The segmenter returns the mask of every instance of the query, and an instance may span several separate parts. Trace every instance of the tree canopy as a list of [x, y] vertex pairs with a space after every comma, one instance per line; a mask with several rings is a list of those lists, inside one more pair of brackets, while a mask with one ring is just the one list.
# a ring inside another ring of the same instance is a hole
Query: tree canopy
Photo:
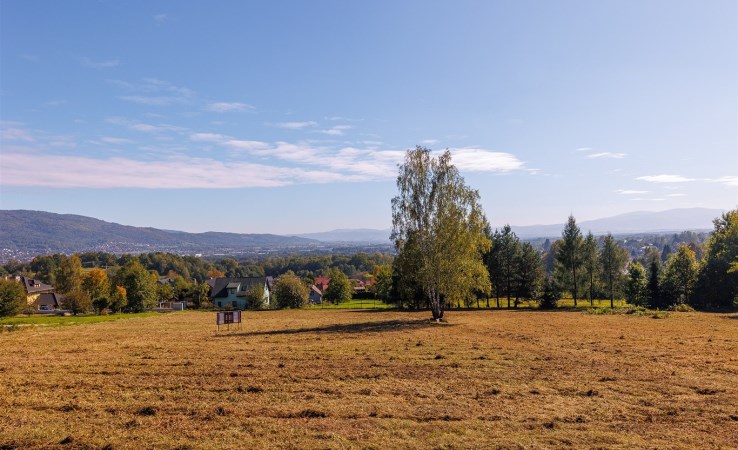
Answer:
[[429, 149], [418, 146], [413, 150], [407, 151], [397, 179], [398, 195], [392, 199], [392, 216], [393, 220], [392, 237], [398, 252], [396, 267], [400, 285], [407, 287], [406, 292], [418, 292], [428, 301], [434, 319], [441, 320], [447, 302], [454, 302], [474, 296], [476, 291], [489, 291], [489, 278], [481, 256], [491, 245], [484, 231], [486, 220], [479, 204], [479, 192], [468, 187], [456, 168], [451, 162], [451, 154], [447, 151], [437, 157], [432, 156]]
[[26, 294], [22, 285], [16, 281], [1, 279], [0, 277], [0, 317], [11, 316], [21, 312], [26, 305]]

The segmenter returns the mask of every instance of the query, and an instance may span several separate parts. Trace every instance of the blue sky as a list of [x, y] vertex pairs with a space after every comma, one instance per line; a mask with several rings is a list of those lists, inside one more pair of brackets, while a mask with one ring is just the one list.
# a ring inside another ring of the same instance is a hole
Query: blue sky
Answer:
[[468, 184], [479, 190], [487, 216], [494, 226], [563, 223], [570, 212], [582, 221], [626, 212], [700, 206], [732, 210], [738, 203], [738, 4], [734, 1], [371, 1], [252, 2], [238, 1], [6, 1], [0, 2], [0, 208], [40, 210], [87, 215], [124, 224], [190, 231], [265, 232], [283, 234], [346, 228], [387, 228], [391, 224], [390, 206], [397, 169], [405, 150], [420, 144], [436, 150], [449, 149]]

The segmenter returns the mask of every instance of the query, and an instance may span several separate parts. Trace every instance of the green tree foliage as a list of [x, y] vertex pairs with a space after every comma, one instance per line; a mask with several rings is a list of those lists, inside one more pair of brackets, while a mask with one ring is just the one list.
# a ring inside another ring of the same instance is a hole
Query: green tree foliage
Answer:
[[601, 269], [602, 278], [606, 288], [610, 301], [611, 308], [614, 308], [614, 298], [621, 285], [624, 269], [628, 261], [628, 254], [626, 250], [618, 245], [612, 235], [608, 233], [604, 238], [602, 247], [599, 258]]
[[660, 274], [661, 270], [661, 265], [660, 258], [651, 260], [649, 266], [647, 287], [648, 303], [651, 308], [662, 308], [665, 306], [661, 290], [661, 278]]
[[702, 307], [716, 307], [725, 308], [738, 305], [738, 271], [732, 269], [738, 261], [738, 208], [723, 214], [720, 218], [714, 220], [714, 229], [707, 242], [705, 254], [701, 266], [696, 289], [695, 306]]
[[372, 288], [376, 297], [383, 301], [388, 303], [391, 299], [392, 291], [392, 266], [388, 264], [386, 265], [379, 265], [375, 266], [373, 274], [374, 274], [374, 281]]
[[111, 294], [108, 306], [113, 312], [120, 312], [127, 307], [127, 294], [126, 289], [122, 286], [115, 286]]
[[[500, 234], [499, 230], [492, 231], [491, 227], [488, 222], [484, 227], [484, 234], [490, 242], [490, 247], [483, 254], [482, 259], [484, 264], [487, 269], [490, 282], [490, 292], [496, 300], [496, 307], [500, 309], [500, 296], [503, 295], [501, 287], [503, 285], [502, 278], [502, 271], [499, 265], [500, 261], [499, 253], [500, 247], [498, 241]], [[489, 296], [486, 297], [486, 307], [490, 308], [489, 300]]]
[[0, 317], [12, 316], [21, 312], [27, 306], [26, 299], [26, 294], [25, 290], [21, 284], [15, 281], [0, 279]]
[[577, 225], [574, 217], [570, 215], [562, 233], [562, 242], [558, 249], [555, 257], [558, 276], [559, 284], [569, 290], [573, 297], [575, 308], [577, 303], [579, 284], [583, 262], [582, 253], [583, 240], [581, 231]]
[[124, 287], [126, 291], [127, 303], [127, 309], [134, 312], [141, 312], [156, 307], [157, 301], [156, 277], [151, 275], [141, 264], [137, 259], [132, 259], [124, 266], [117, 271], [114, 281], [116, 285]]
[[62, 306], [66, 309], [71, 310], [74, 315], [87, 312], [92, 308], [92, 301], [88, 295], [80, 289], [65, 293], [62, 299]]
[[209, 298], [208, 296], [211, 288], [205, 281], [201, 283], [196, 285], [193, 292], [192, 298], [195, 308], [200, 308], [208, 302]]
[[543, 274], [543, 269], [541, 256], [531, 243], [526, 242], [521, 245], [519, 250], [516, 264], [517, 270], [515, 279], [516, 283], [516, 295], [515, 306], [518, 307], [518, 298], [537, 298], [540, 285]]
[[698, 265], [694, 251], [691, 250], [688, 245], [682, 244], [675, 253], [671, 253], [668, 258], [663, 274], [662, 291], [670, 304], [681, 304], [690, 302], [698, 274]]
[[275, 282], [274, 287], [274, 295], [276, 298], [276, 304], [278, 308], [300, 308], [307, 304], [309, 297], [309, 290], [298, 276], [293, 273], [289, 272], [278, 277]]
[[323, 295], [323, 299], [335, 304], [346, 302], [351, 300], [354, 291], [348, 278], [344, 273], [337, 269], [331, 269], [328, 273], [330, 280], [329, 284]]
[[82, 267], [80, 258], [76, 255], [70, 256], [63, 256], [60, 260], [54, 272], [55, 284], [56, 291], [60, 293], [65, 294], [75, 291], [79, 291], [81, 287], [83, 275]]
[[106, 273], [103, 269], [95, 268], [83, 275], [81, 287], [83, 293], [89, 297], [95, 310], [99, 313], [108, 306], [110, 295], [110, 283]]
[[502, 284], [497, 288], [507, 299], [507, 307], [511, 308], [511, 298], [516, 291], [516, 277], [518, 273], [518, 266], [521, 250], [520, 241], [516, 234], [511, 229], [510, 225], [506, 224], [501, 231], [495, 231], [492, 246], [497, 249], [494, 253], [496, 260], [493, 267], [500, 272], [499, 280]]
[[[37, 256], [31, 261], [29, 269], [34, 272], [34, 278], [38, 279], [47, 284], [51, 285], [55, 285], [55, 279], [54, 275], [57, 267], [56, 259], [50, 255], [40, 255], [42, 256]], [[62, 255], [54, 255], [58, 257]]]
[[167, 282], [162, 283], [157, 281], [156, 286], [156, 296], [159, 303], [163, 302], [167, 302], [171, 301], [174, 297], [174, 290], [172, 286]]
[[633, 260], [628, 269], [627, 280], [625, 286], [625, 294], [629, 303], [638, 306], [647, 306], [648, 303], [647, 272], [641, 263]]
[[582, 246], [582, 262], [588, 288], [587, 295], [591, 306], [593, 306], [593, 302], [595, 294], [596, 282], [599, 277], [600, 264], [599, 259], [597, 242], [590, 230], [584, 240]]
[[461, 299], [473, 298], [477, 291], [489, 291], [489, 277], [482, 260], [482, 254], [489, 249], [490, 243], [484, 232], [486, 221], [480, 205], [478, 192], [468, 187], [451, 160], [450, 152], [446, 151], [439, 157], [433, 157], [428, 149], [419, 146], [414, 150], [409, 150], [406, 154], [397, 179], [398, 195], [392, 199], [393, 232], [392, 237], [398, 253], [396, 266], [399, 283], [413, 291], [420, 292], [430, 307], [434, 319], [439, 320], [443, 317], [446, 302], [453, 303]]
[[264, 287], [260, 284], [255, 283], [247, 289], [246, 296], [247, 303], [249, 308], [257, 310], [263, 309], [267, 306], [266, 304], [265, 291]]
[[539, 300], [539, 308], [544, 309], [555, 309], [559, 300], [561, 299], [561, 292], [556, 279], [552, 276], [545, 276]]

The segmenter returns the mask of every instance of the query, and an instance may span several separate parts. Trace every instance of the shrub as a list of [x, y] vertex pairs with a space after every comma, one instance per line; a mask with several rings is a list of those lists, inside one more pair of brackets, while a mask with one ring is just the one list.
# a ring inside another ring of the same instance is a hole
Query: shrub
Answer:
[[542, 290], [541, 295], [539, 301], [539, 309], [555, 309], [559, 300], [561, 299], [561, 292], [555, 280], [551, 277], [547, 277], [544, 281]]
[[695, 310], [694, 308], [689, 305], [685, 303], [680, 303], [682, 304], [672, 305], [669, 309], [670, 311], [681, 312], [694, 312]]
[[0, 279], [0, 317], [7, 316], [12, 316], [20, 312], [27, 306], [25, 290], [21, 284], [14, 281]]

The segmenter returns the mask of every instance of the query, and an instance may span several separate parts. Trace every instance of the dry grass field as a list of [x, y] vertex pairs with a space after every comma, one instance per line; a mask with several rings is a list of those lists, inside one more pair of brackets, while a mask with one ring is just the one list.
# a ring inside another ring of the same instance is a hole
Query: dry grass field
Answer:
[[738, 448], [738, 314], [673, 313], [665, 320], [646, 316], [590, 315], [579, 312], [489, 311], [447, 312], [448, 323], [432, 324], [427, 313], [330, 310], [247, 312], [242, 330], [215, 334], [214, 313], [188, 312], [68, 327], [36, 327], [0, 334], [0, 449], [27, 448], [561, 448]]

